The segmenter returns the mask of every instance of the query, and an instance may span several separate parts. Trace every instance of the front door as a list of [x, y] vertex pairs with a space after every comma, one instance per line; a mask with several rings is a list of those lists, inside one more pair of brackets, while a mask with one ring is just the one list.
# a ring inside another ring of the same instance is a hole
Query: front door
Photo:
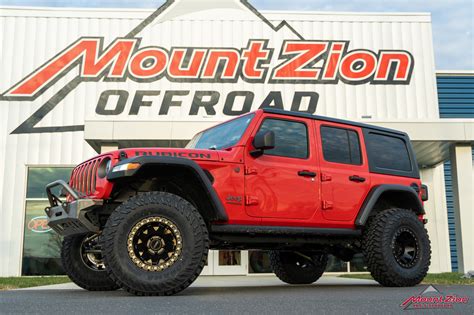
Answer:
[[317, 145], [320, 156], [321, 177], [321, 199], [322, 211], [324, 218], [330, 221], [353, 221], [355, 218], [370, 188], [370, 174], [369, 174], [367, 157], [363, 150], [364, 144], [362, 130], [357, 127], [351, 127], [332, 122], [316, 121], [316, 131], [319, 144]]
[[316, 178], [319, 170], [318, 170], [316, 154], [310, 144], [309, 139], [314, 139], [313, 120], [304, 118], [284, 119], [276, 115], [264, 115], [250, 140], [260, 131], [273, 131], [275, 135], [275, 149], [265, 150], [261, 156], [253, 156], [249, 153], [254, 149], [252, 143], [248, 143], [245, 158], [245, 191], [246, 211], [249, 216], [262, 218], [262, 225], [279, 222], [284, 223], [291, 219], [310, 219], [319, 207], [319, 182]]

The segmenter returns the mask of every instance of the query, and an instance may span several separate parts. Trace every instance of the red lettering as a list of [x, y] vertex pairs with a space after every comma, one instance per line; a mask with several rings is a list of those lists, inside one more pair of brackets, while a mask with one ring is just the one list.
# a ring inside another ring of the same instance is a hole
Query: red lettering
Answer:
[[204, 58], [206, 51], [205, 49], [193, 49], [192, 54], [189, 60], [187, 69], [182, 67], [183, 65], [187, 49], [176, 48], [172, 50], [171, 57], [171, 61], [169, 67], [169, 73], [171, 77], [178, 78], [198, 78], [199, 73], [203, 64]]
[[263, 61], [268, 61], [270, 57], [270, 50], [265, 48], [265, 41], [249, 41], [248, 48], [244, 49], [242, 54], [243, 62], [243, 76], [248, 79], [264, 79], [265, 70], [262, 66]]
[[290, 41], [285, 43], [282, 53], [282, 56], [289, 59], [280, 65], [274, 70], [272, 79], [309, 79], [313, 80], [319, 78], [320, 68], [309, 66], [310, 63], [316, 63], [326, 51], [328, 46], [328, 42], [297, 41]]
[[5, 94], [9, 96], [33, 96], [53, 80], [69, 71], [68, 67], [78, 60], [82, 62], [81, 75], [87, 77], [98, 77], [109, 65], [113, 65], [107, 77], [121, 77], [124, 75], [128, 60], [131, 52], [136, 43], [136, 39], [118, 39], [113, 42], [106, 51], [99, 53], [99, 48], [100, 38], [82, 38], [71, 46], [62, 51], [59, 55], [37, 70], [19, 83], [10, 91]]
[[362, 81], [370, 78], [375, 71], [377, 63], [377, 58], [373, 52], [369, 51], [355, 50], [344, 56], [341, 62], [340, 72], [342, 77], [347, 80], [354, 81]]
[[[410, 71], [413, 63], [412, 56], [408, 52], [398, 51], [381, 51], [379, 57], [379, 62], [377, 71], [375, 76], [375, 80], [386, 81], [384, 80], [404, 81], [408, 79], [410, 75]], [[390, 73], [392, 67], [395, 67], [393, 73]]]
[[215, 78], [218, 69], [219, 63], [223, 61], [225, 63], [220, 75], [217, 75], [221, 78], [226, 79], [230, 79], [235, 78], [237, 72], [240, 59], [240, 54], [235, 50], [213, 49], [209, 52], [204, 69], [203, 78]]
[[[162, 49], [153, 47], [153, 48], [142, 49], [135, 54], [132, 58], [130, 63], [129, 70], [130, 74], [137, 78], [143, 79], [156, 77], [163, 73], [166, 68], [168, 61], [168, 56], [166, 52]], [[148, 62], [150, 64], [145, 64]]]
[[325, 80], [333, 80], [337, 79], [337, 70], [339, 69], [339, 65], [345, 44], [346, 43], [333, 43], [331, 46], [330, 53], [327, 59], [324, 72], [323, 73], [322, 79]]

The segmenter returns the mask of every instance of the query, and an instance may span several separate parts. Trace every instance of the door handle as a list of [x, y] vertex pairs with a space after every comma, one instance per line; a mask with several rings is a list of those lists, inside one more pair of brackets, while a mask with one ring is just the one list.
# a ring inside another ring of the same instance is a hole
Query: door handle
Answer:
[[309, 177], [316, 177], [317, 174], [314, 172], [313, 172], [306, 170], [300, 170], [302, 171], [298, 171], [298, 175], [300, 176]]
[[366, 178], [361, 177], [357, 175], [351, 175], [353, 176], [349, 176], [349, 180], [355, 182], [365, 182]]

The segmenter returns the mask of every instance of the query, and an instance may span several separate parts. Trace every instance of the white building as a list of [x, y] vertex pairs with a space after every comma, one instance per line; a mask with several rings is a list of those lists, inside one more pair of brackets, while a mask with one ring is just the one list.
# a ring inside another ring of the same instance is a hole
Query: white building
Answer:
[[[430, 272], [451, 271], [451, 256], [443, 162], [450, 159], [452, 168], [457, 262], [461, 271], [474, 269], [474, 212], [474, 173], [471, 147], [474, 141], [474, 108], [471, 118], [440, 119], [432, 39], [430, 14], [421, 13], [344, 13], [271, 11], [259, 12], [245, 1], [227, 0], [218, 2], [182, 0], [167, 2], [156, 10], [18, 8], [6, 7], [0, 9], [0, 94], [0, 253], [0, 276], [60, 273], [57, 259], [59, 238], [47, 228], [42, 210], [46, 204], [44, 184], [61, 177], [66, 178], [71, 167], [100, 152], [130, 146], [183, 146], [197, 131], [239, 114], [265, 105], [372, 123], [408, 132], [412, 140], [424, 183], [429, 186], [430, 198], [425, 204], [433, 253]], [[268, 271], [265, 252], [211, 252], [206, 274], [244, 274]], [[334, 260], [328, 271], [364, 270], [360, 257], [348, 264]]]

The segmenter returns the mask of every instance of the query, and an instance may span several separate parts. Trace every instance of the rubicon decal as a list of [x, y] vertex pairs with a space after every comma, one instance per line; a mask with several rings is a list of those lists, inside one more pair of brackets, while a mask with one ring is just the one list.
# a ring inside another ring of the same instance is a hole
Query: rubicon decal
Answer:
[[81, 68], [78, 77], [84, 80], [124, 80], [128, 79], [147, 82], [160, 80], [165, 75], [169, 81], [188, 82], [236, 82], [240, 79], [251, 82], [286, 83], [290, 82], [325, 83], [336, 84], [340, 80], [348, 84], [370, 83], [375, 84], [409, 84], [413, 69], [413, 57], [408, 51], [382, 50], [378, 52], [362, 49], [349, 50], [349, 42], [337, 41], [285, 41], [279, 49], [279, 59], [281, 63], [271, 68], [270, 62], [274, 49], [267, 47], [267, 40], [249, 40], [247, 48], [202, 48], [190, 47], [186, 48], [140, 47], [140, 38], [128, 39], [124, 38], [116, 39], [108, 48], [103, 48], [103, 38], [81, 38], [6, 92], [5, 96], [34, 97], [48, 88], [54, 80], [63, 76], [76, 67]]

